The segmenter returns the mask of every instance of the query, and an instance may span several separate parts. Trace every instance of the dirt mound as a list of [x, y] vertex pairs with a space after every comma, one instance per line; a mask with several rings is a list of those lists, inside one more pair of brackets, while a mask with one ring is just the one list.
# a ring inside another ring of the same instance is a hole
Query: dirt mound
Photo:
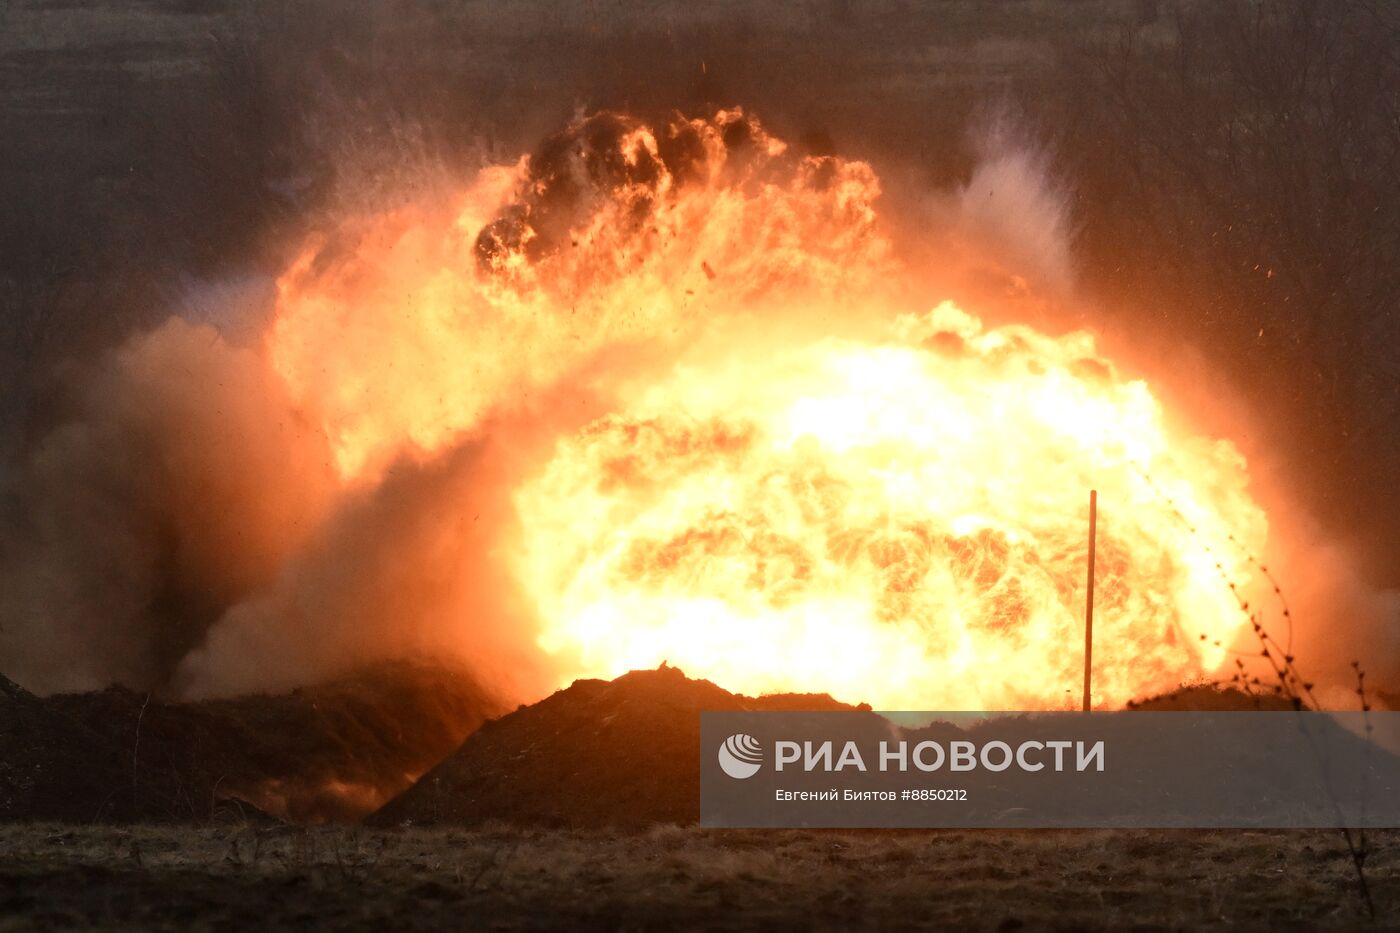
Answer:
[[[372, 825], [480, 824], [491, 820], [559, 828], [638, 828], [657, 823], [689, 824], [698, 821], [700, 712], [742, 710], [856, 710], [823, 694], [782, 695], [753, 698], [732, 694], [706, 680], [691, 680], [675, 668], [663, 667], [653, 671], [634, 671], [613, 681], [582, 680], [540, 702], [483, 725], [456, 752], [365, 821]], [[1202, 711], [1292, 709], [1287, 699], [1214, 685], [1198, 685], [1128, 704], [1132, 710]]]
[[167, 703], [118, 687], [91, 693], [39, 698], [4, 680], [0, 701], [0, 819], [167, 821], [269, 815], [300, 821], [355, 819], [373, 810], [446, 755], [500, 706], [461, 671], [427, 663], [395, 662], [370, 668], [339, 680], [277, 696], [261, 695], [193, 703]]
[[1129, 702], [1126, 707], [1131, 710], [1144, 711], [1240, 712], [1294, 710], [1293, 702], [1286, 697], [1270, 692], [1246, 692], [1234, 687], [1209, 683], [1184, 686], [1175, 691]]
[[45, 820], [64, 819], [74, 801], [84, 801], [81, 818], [94, 819], [111, 812], [121, 804], [115, 791], [123, 786], [123, 772], [117, 765], [115, 751], [106, 738], [56, 711], [39, 698], [0, 676], [0, 820], [40, 819]]
[[691, 823], [698, 820], [700, 711], [750, 710], [854, 710], [824, 694], [786, 695], [753, 698], [732, 694], [706, 680], [690, 680], [679, 670], [664, 666], [658, 670], [635, 671], [611, 681], [582, 680], [540, 702], [483, 725], [454, 754], [367, 820], [374, 825], [453, 823], [476, 824], [491, 820], [560, 827], [601, 827], [634, 828], [655, 823]]

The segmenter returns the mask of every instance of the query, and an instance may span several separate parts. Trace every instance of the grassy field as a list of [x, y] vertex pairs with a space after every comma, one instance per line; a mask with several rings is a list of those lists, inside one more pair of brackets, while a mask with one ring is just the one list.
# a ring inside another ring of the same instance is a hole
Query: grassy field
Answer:
[[[0, 929], [63, 928], [145, 929], [284, 928], [313, 924], [330, 928], [530, 928], [567, 925], [618, 928], [803, 928], [974, 927], [979, 928], [1352, 927], [1369, 925], [1342, 838], [1335, 832], [1066, 831], [930, 832], [713, 831], [670, 827], [629, 835], [534, 831], [250, 827], [118, 828], [30, 825], [0, 827]], [[1376, 898], [1378, 926], [1392, 926], [1400, 916], [1400, 832], [1375, 833], [1368, 875]]]

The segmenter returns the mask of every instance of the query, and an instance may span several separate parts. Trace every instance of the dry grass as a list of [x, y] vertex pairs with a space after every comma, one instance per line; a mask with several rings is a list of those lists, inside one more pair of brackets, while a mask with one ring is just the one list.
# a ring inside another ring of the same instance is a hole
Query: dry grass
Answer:
[[[1359, 926], [1365, 923], [1342, 839], [1331, 832], [1078, 831], [930, 832], [711, 831], [665, 827], [630, 835], [488, 829], [483, 831], [184, 827], [113, 828], [31, 825], [0, 827], [0, 930], [32, 927], [178, 929], [263, 927], [422, 928], [571, 926], [756, 928], [1037, 927]], [[1399, 917], [1397, 834], [1383, 834], [1372, 868], [1381, 925]]]

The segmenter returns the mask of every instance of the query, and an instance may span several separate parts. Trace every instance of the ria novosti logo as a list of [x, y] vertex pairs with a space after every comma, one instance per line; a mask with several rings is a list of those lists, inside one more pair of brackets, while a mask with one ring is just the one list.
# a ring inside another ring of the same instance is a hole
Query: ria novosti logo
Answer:
[[721, 745], [718, 754], [719, 765], [727, 776], [737, 779], [746, 779], [758, 772], [762, 762], [762, 747], [758, 740], [747, 734], [740, 733], [729, 736]]

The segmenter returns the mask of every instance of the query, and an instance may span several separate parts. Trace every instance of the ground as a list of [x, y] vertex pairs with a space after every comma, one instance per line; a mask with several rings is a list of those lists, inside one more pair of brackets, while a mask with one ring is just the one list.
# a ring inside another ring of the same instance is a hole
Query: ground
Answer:
[[[318, 927], [356, 929], [599, 927], [808, 928], [970, 927], [1003, 929], [1243, 926], [1354, 927], [1368, 924], [1342, 835], [1323, 831], [1067, 831], [927, 832], [717, 831], [666, 826], [631, 834], [507, 829], [462, 830], [253, 827], [104, 827], [33, 824], [0, 827], [0, 929], [47, 927], [144, 930]], [[1382, 927], [1400, 916], [1400, 832], [1375, 833], [1367, 870]]]

